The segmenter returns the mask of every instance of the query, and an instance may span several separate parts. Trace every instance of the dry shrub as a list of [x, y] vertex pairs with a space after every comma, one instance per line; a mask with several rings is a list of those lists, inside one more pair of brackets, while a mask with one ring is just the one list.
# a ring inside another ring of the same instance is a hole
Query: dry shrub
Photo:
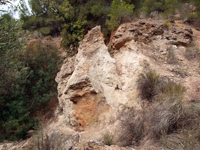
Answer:
[[[145, 107], [140, 111], [136, 111], [126, 110], [122, 112], [122, 118], [126, 118], [122, 122], [122, 127], [124, 127], [121, 133], [121, 135], [118, 141], [122, 146], [135, 145], [139, 145], [142, 140], [147, 139], [153, 139], [160, 142], [164, 139], [166, 141], [161, 143], [168, 148], [173, 149], [170, 145], [174, 143], [166, 144], [168, 137], [172, 142], [179, 141], [178, 137], [181, 137], [182, 143], [184, 148], [187, 147], [188, 143], [191, 145], [195, 145], [200, 139], [200, 130], [199, 126], [200, 122], [200, 108], [196, 106], [192, 105], [193, 106], [185, 108], [182, 101], [183, 99], [183, 95], [186, 89], [181, 85], [171, 81], [165, 78], [156, 78], [155, 87], [157, 90], [157, 96], [153, 96], [152, 103], [149, 103], [149, 106]], [[176, 135], [177, 139], [175, 140], [171, 140], [172, 135]], [[188, 138], [185, 137], [188, 133]], [[193, 135], [195, 139], [191, 138]], [[175, 149], [179, 148], [178, 145]]]
[[200, 144], [199, 146], [200, 138], [200, 130], [199, 126], [200, 122], [200, 109], [198, 105], [194, 105], [188, 108], [185, 108], [184, 113], [181, 114], [177, 123], [177, 132], [169, 135], [163, 135], [162, 139], [161, 140], [164, 146], [165, 147], [169, 149], [189, 150], [200, 149]]
[[34, 144], [37, 148], [39, 150], [50, 150], [50, 144], [49, 137], [44, 131], [44, 129], [42, 124], [41, 122], [37, 128], [36, 126], [37, 131], [35, 135], [33, 135], [32, 139], [32, 143], [34, 143]]
[[117, 144], [121, 146], [127, 146], [135, 144], [134, 145], [140, 144], [139, 143], [139, 142], [143, 137], [143, 126], [138, 122], [136, 125], [136, 121], [140, 119], [137, 118], [142, 116], [134, 114], [137, 112], [132, 108], [124, 108], [121, 113], [118, 119], [121, 120], [121, 129], [116, 131], [117, 132], [118, 132], [119, 137], [117, 141]]
[[156, 87], [159, 77], [160, 76], [155, 73], [157, 72], [150, 70], [152, 71], [147, 72], [143, 74], [140, 74], [140, 76], [138, 80], [138, 88], [140, 92], [140, 94], [142, 98], [142, 99], [146, 99], [150, 101], [152, 101], [152, 99], [156, 94]]
[[156, 99], [155, 97], [156, 95], [165, 94], [165, 95], [168, 94], [172, 95], [175, 94], [182, 94], [185, 89], [179, 84], [177, 84], [173, 82], [169, 81], [170, 80], [166, 77], [159, 77], [159, 76], [155, 71], [151, 70], [148, 72], [140, 74], [138, 81], [138, 87], [140, 94], [141, 98], [149, 101], [150, 102], [151, 102]]
[[191, 60], [195, 59], [199, 51], [199, 50], [195, 45], [191, 45], [189, 46], [188, 46], [185, 52], [185, 54], [184, 54], [186, 59]]
[[105, 144], [106, 145], [110, 146], [114, 144], [114, 139], [113, 141], [114, 136], [108, 131], [104, 134], [103, 135], [103, 140]]
[[[144, 110], [134, 117], [129, 114], [127, 118], [123, 121], [122, 125], [124, 128], [118, 141], [122, 146], [139, 145], [142, 140], [147, 139], [161, 140], [161, 141], [165, 147], [169, 148], [170, 146], [172, 149], [173, 142], [178, 141], [181, 136], [182, 143], [185, 143], [184, 147], [189, 143], [193, 143], [193, 145], [200, 141], [200, 131], [199, 127], [200, 121], [199, 117], [200, 115], [200, 109], [192, 107], [188, 108], [184, 108], [181, 101], [177, 99], [171, 98], [167, 98], [164, 102], [160, 102], [152, 105]], [[187, 139], [185, 133], [191, 133]], [[169, 141], [172, 138], [179, 138], [175, 140]], [[172, 99], [176, 101], [172, 102]], [[166, 142], [168, 142], [167, 147]], [[177, 146], [175, 149], [179, 148]]]

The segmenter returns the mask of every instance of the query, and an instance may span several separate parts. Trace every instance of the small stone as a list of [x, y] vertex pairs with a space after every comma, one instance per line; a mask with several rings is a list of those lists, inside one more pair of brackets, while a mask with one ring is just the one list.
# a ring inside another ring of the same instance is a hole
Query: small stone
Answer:
[[167, 52], [163, 52], [160, 54], [164, 55], [167, 55]]
[[181, 58], [178, 58], [179, 61], [183, 61], [185, 59]]
[[144, 25], [146, 23], [144, 21], [140, 21], [139, 24]]
[[173, 49], [177, 49], [177, 46], [175, 45], [172, 46]]

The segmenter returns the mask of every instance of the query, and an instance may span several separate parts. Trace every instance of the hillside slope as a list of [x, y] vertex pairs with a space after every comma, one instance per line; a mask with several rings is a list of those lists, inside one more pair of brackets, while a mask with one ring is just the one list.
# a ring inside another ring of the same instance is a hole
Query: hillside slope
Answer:
[[[143, 100], [138, 87], [138, 81], [140, 74], [152, 70], [158, 73], [161, 77], [173, 82], [183, 84], [186, 88], [184, 95], [184, 106], [189, 106], [192, 102], [199, 106], [200, 98], [199, 100], [200, 93], [199, 89], [200, 83], [200, 68], [199, 60], [200, 54], [198, 50], [200, 46], [199, 40], [200, 32], [189, 26], [185, 25], [180, 22], [169, 22], [165, 26], [163, 21], [157, 20], [140, 20], [136, 22], [123, 24], [118, 28], [107, 47], [104, 43], [104, 39], [99, 25], [92, 29], [79, 44], [78, 54], [74, 56], [65, 59], [60, 71], [57, 75], [56, 80], [58, 84], [58, 95], [59, 105], [55, 113], [56, 119], [46, 126], [43, 131], [46, 136], [45, 140], [49, 149], [86, 149], [148, 149], [159, 149], [163, 148], [162, 143], [155, 139], [146, 137], [142, 137], [138, 142], [131, 135], [132, 129], [129, 130], [129, 125], [140, 117], [140, 113], [145, 109], [150, 108], [150, 103]], [[7, 144], [1, 145], [3, 149], [30, 149], [38, 146], [29, 139], [18, 144]], [[101, 141], [106, 133], [113, 135], [113, 140], [117, 146], [107, 146]], [[121, 148], [118, 146], [130, 146], [125, 148]], [[200, 142], [197, 141], [196, 146]]]

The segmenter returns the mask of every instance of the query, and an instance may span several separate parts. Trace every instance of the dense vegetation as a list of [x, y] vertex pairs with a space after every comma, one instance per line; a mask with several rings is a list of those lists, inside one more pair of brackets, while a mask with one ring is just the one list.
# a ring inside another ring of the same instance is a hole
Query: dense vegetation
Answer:
[[[14, 20], [7, 14], [3, 15], [0, 20], [0, 118], [0, 140], [8, 139], [11, 140], [21, 139], [25, 138], [28, 130], [34, 127], [37, 122], [33, 114], [41, 108], [48, 106], [48, 102], [53, 95], [56, 88], [55, 78], [58, 68], [59, 59], [57, 53], [57, 49], [50, 43], [38, 40], [34, 43], [25, 44], [23, 40], [19, 41], [19, 31], [24, 30], [28, 30], [32, 32], [36, 30], [45, 36], [49, 35], [52, 36], [62, 35], [62, 46], [68, 50], [72, 55], [78, 46], [78, 42], [81, 41], [88, 30], [97, 25], [101, 25], [105, 38], [108, 39], [110, 34], [121, 24], [128, 21], [137, 16], [145, 14], [145, 16], [152, 16], [152, 12], [157, 12], [153, 14], [163, 14], [163, 17], [170, 18], [177, 13], [180, 13], [182, 8], [186, 6], [184, 3], [188, 2], [196, 5], [195, 9], [191, 11], [183, 17], [200, 18], [200, 0], [196, 0], [192, 1], [188, 0], [55, 0], [29, 0], [32, 11], [32, 13], [30, 13], [25, 5], [25, 0], [20, 0], [20, 7], [21, 13], [19, 21]], [[159, 80], [159, 76], [155, 76], [155, 79], [150, 77], [155, 73], [151, 72], [149, 74], [143, 75], [143, 81], [139, 88], [144, 89], [146, 85], [151, 90], [147, 91], [143, 90], [142, 95], [150, 101], [154, 101], [154, 96], [158, 93], [155, 89]], [[9, 1], [1, 0], [0, 4], [5, 4]]]
[[118, 141], [121, 145], [125, 146], [132, 145], [139, 145], [145, 140], [153, 140], [157, 143], [159, 143], [166, 149], [189, 149], [187, 150], [199, 149], [200, 133], [199, 127], [200, 121], [200, 109], [199, 104], [193, 103], [185, 105], [183, 98], [186, 88], [181, 85], [174, 82], [169, 79], [170, 78], [160, 76], [154, 71], [150, 70], [149, 72], [146, 72], [140, 75], [138, 79], [138, 89], [142, 98], [142, 111], [136, 111], [132, 108], [125, 108], [124, 114], [121, 116], [127, 118], [122, 122], [123, 130], [120, 137]]
[[9, 21], [5, 19], [1, 19], [0, 22], [0, 118], [0, 140], [6, 139], [13, 140], [25, 138], [26, 133], [29, 129], [33, 128], [37, 120], [31, 115], [42, 107], [47, 107], [49, 99], [52, 97], [56, 89], [56, 84], [54, 79], [58, 70], [58, 57], [56, 48], [51, 44], [38, 41], [35, 43], [25, 46], [22, 40], [21, 43], [18, 39], [18, 32], [22, 23], [13, 19]]
[[139, 15], [143, 14], [146, 16], [151, 16], [154, 14], [162, 14], [163, 17], [168, 18], [172, 18], [176, 13], [180, 13], [183, 9], [186, 13], [186, 7], [184, 3], [188, 2], [192, 2], [197, 6], [194, 10], [190, 10], [189, 14], [185, 14], [184, 18], [191, 14], [191, 11], [196, 11], [195, 17], [199, 16], [200, 11], [199, 6], [200, 0], [189, 1], [191, 0], [95, 0], [59, 0], [55, 1], [51, 0], [47, 1], [43, 0], [30, 0], [30, 4], [32, 9], [32, 14], [28, 13], [27, 9], [25, 7], [21, 13], [21, 19], [23, 22], [23, 29], [33, 30], [31, 31], [37, 30], [44, 35], [49, 35], [53, 36], [62, 34], [63, 39], [62, 44], [65, 48], [74, 50], [78, 45], [78, 42], [83, 39], [83, 37], [88, 30], [97, 25], [101, 25], [105, 37], [107, 40], [112, 30], [114, 30], [121, 24], [130, 20]]

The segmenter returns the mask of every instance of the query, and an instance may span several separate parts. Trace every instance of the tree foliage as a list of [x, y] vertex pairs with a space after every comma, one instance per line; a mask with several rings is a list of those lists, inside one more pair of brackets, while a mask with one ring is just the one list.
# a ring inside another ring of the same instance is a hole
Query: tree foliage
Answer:
[[13, 19], [9, 22], [4, 19], [0, 19], [0, 85], [0, 118], [1, 116], [0, 125], [0, 140], [7, 139], [11, 140], [22, 139], [26, 137], [26, 132], [34, 126], [37, 121], [34, 117], [31, 117], [31, 114], [38, 110], [42, 107], [46, 107], [56, 88], [56, 84], [54, 80], [57, 72], [58, 66], [58, 61], [57, 50], [52, 44], [48, 43], [42, 43], [41, 41], [28, 45], [26, 49], [23, 43], [18, 41], [18, 32], [22, 23]]
[[195, 12], [197, 13], [197, 17], [200, 18], [200, 0], [194, 0], [195, 6]]
[[78, 42], [83, 39], [84, 34], [93, 27], [97, 25], [101, 25], [104, 33], [109, 35], [108, 30], [113, 30], [127, 19], [127, 18], [132, 17], [134, 8], [134, 4], [141, 7], [142, 2], [135, 0], [122, 0], [124, 1], [116, 0], [67, 0], [61, 1], [63, 0], [47, 0], [49, 1], [43, 0], [30, 0], [30, 5], [32, 9], [32, 15], [27, 15], [24, 11], [21, 15], [21, 19], [24, 21], [23, 25], [23, 29], [28, 29], [32, 31], [36, 30], [40, 31], [43, 35], [50, 35], [52, 36], [61, 34], [63, 39], [62, 44], [65, 48], [69, 49], [70, 48], [74, 49], [78, 46]]
[[146, 0], [144, 3], [144, 7], [147, 14], [149, 15], [151, 12], [156, 11], [160, 12], [164, 11], [163, 5], [164, 7], [165, 0]]
[[175, 10], [176, 10], [178, 5], [178, 1], [176, 0], [146, 0], [144, 3], [144, 11], [148, 14], [146, 15], [150, 15], [150, 13], [154, 11], [163, 12], [167, 15], [170, 14], [175, 14]]
[[116, 29], [119, 25], [123, 23], [127, 18], [132, 16], [133, 14], [134, 5], [132, 4], [130, 4], [130, 0], [126, 0], [125, 2], [125, 0], [121, 2], [120, 0], [113, 0], [112, 4], [112, 8], [109, 14], [107, 15], [111, 18], [107, 20], [106, 23], [109, 29], [112, 30]]
[[63, 46], [69, 48], [70, 46], [75, 47], [79, 46], [78, 45], [78, 42], [82, 40], [84, 35], [84, 27], [86, 24], [87, 23], [84, 16], [83, 17], [81, 13], [83, 8], [79, 6], [79, 7], [75, 5], [76, 6], [72, 6], [69, 2], [68, 0], [64, 0], [61, 5], [56, 4], [53, 0], [50, 4], [50, 8], [55, 12], [56, 20], [57, 20], [62, 23], [62, 31], [61, 33], [63, 38], [62, 43]]

